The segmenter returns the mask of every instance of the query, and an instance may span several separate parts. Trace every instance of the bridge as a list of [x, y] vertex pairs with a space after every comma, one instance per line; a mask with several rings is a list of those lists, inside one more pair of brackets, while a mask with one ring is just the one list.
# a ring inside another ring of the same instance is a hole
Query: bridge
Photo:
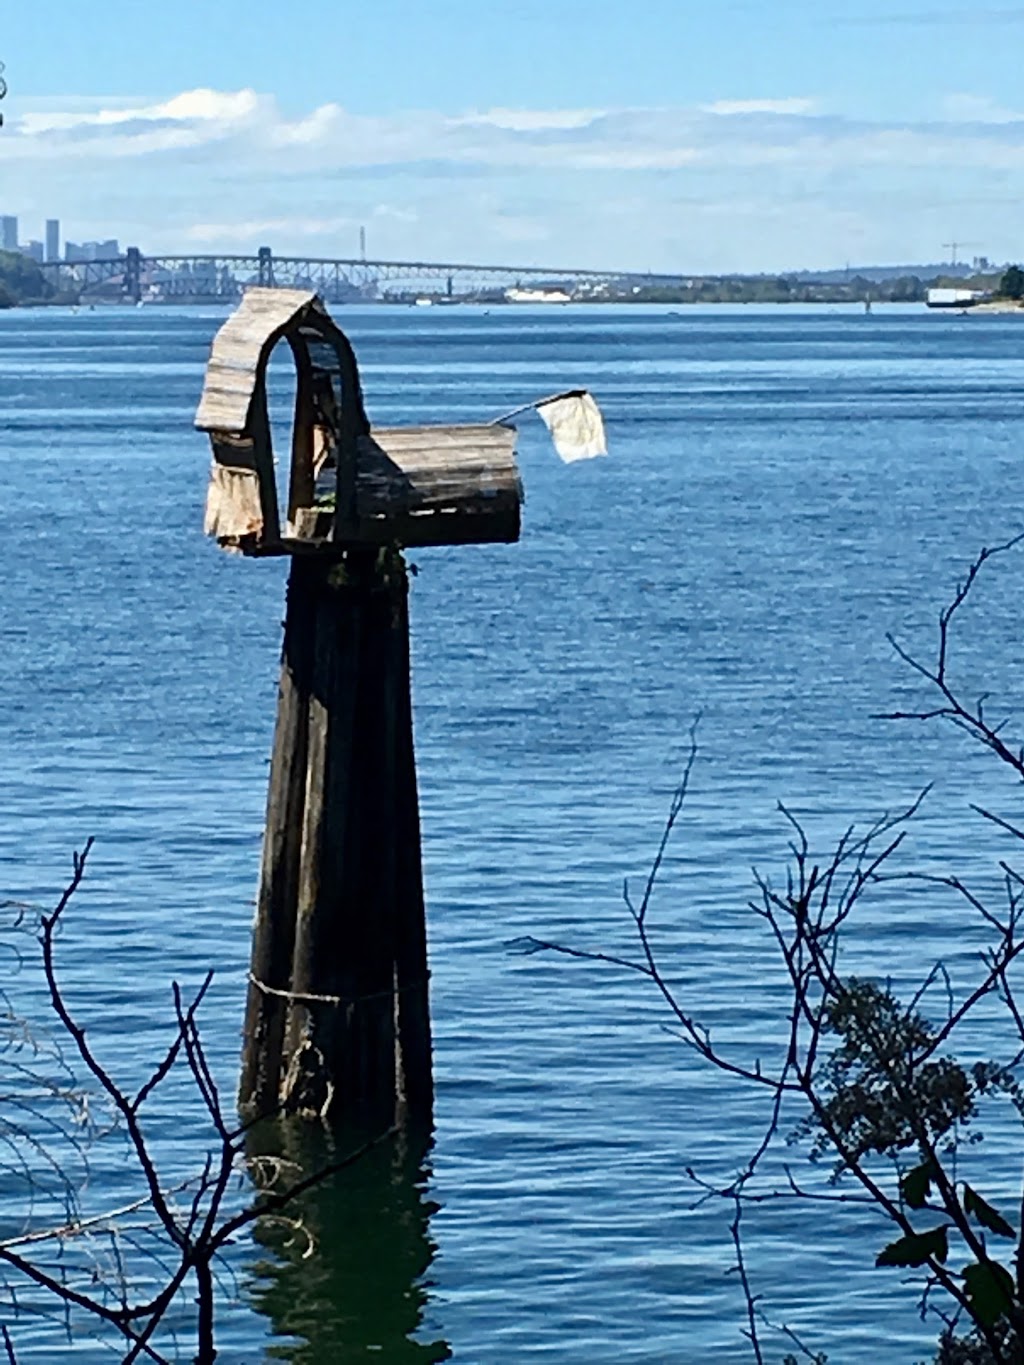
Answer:
[[687, 276], [569, 268], [284, 256], [275, 256], [268, 246], [254, 254], [148, 255], [130, 246], [122, 256], [75, 262], [48, 262], [40, 267], [56, 292], [72, 294], [83, 301], [136, 302], [235, 302], [249, 285], [314, 289], [326, 302], [409, 301], [415, 298], [481, 300], [504, 298], [509, 289], [580, 298], [622, 294], [643, 286], [686, 284]]

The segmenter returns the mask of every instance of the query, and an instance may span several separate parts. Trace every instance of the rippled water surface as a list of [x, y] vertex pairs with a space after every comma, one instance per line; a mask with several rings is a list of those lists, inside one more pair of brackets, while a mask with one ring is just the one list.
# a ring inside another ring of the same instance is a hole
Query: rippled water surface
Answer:
[[[852, 819], [868, 819], [935, 782], [907, 852], [908, 865], [953, 867], [991, 887], [1008, 846], [967, 809], [976, 800], [1012, 817], [1019, 796], [1009, 776], [955, 734], [872, 719], [926, 697], [885, 641], [889, 630], [927, 654], [937, 610], [976, 549], [1020, 530], [1024, 395], [1024, 324], [1015, 318], [946, 318], [915, 311], [556, 309], [336, 310], [356, 345], [371, 421], [478, 421], [560, 388], [592, 386], [606, 412], [611, 458], [563, 467], [538, 423], [520, 432], [526, 520], [520, 545], [420, 551], [413, 592], [414, 684], [436, 1035], [437, 1133], [426, 1174], [376, 1169], [319, 1195], [306, 1210], [320, 1249], [305, 1263], [269, 1236], [243, 1255], [221, 1316], [224, 1361], [436, 1361], [447, 1347], [463, 1363], [747, 1360], [726, 1206], [696, 1208], [686, 1168], [723, 1180], [756, 1143], [765, 1100], [710, 1073], [663, 1030], [664, 1010], [639, 979], [611, 967], [516, 954], [508, 944], [523, 934], [625, 954], [633, 947], [620, 887], [649, 866], [696, 711], [703, 712], [694, 785], [653, 907], [655, 943], [680, 991], [719, 1040], [748, 1058], [780, 1033], [783, 1004], [763, 927], [748, 909], [752, 866], [781, 873], [788, 837], [775, 803], [792, 805], [822, 848]], [[47, 904], [64, 882], [71, 850], [92, 833], [96, 852], [60, 945], [67, 987], [117, 1074], [139, 1077], [167, 1034], [169, 981], [218, 972], [203, 1027], [225, 1088], [233, 1087], [275, 701], [285, 567], [226, 558], [200, 536], [208, 450], [190, 426], [217, 313], [149, 310], [0, 313], [1, 555], [2, 894]], [[784, 1205], [750, 1219], [748, 1257], [771, 1316], [796, 1325], [836, 1363], [923, 1359], [936, 1332], [916, 1319], [914, 1292], [872, 1265], [882, 1234], [867, 1216]], [[951, 901], [912, 895], [863, 907], [846, 965], [915, 980], [939, 956], [968, 980], [981, 937]], [[971, 599], [954, 651], [958, 679], [1012, 713], [1020, 704], [1021, 552], [994, 565]], [[191, 1110], [156, 1113], [153, 1142], [171, 1170], [196, 1164]], [[996, 1127], [988, 1140], [992, 1191], [1012, 1190], [1019, 1166], [1015, 1134]], [[113, 1197], [125, 1177], [119, 1152], [96, 1170]], [[22, 1327], [25, 1359], [54, 1359], [53, 1348]]]

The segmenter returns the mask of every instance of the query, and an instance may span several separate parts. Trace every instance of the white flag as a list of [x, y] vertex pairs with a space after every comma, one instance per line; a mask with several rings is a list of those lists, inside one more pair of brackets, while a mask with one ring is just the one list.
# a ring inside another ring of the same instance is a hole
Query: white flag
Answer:
[[607, 454], [604, 424], [600, 410], [592, 395], [587, 390], [577, 390], [554, 396], [537, 403], [535, 409], [549, 429], [556, 451], [563, 461], [570, 462]]

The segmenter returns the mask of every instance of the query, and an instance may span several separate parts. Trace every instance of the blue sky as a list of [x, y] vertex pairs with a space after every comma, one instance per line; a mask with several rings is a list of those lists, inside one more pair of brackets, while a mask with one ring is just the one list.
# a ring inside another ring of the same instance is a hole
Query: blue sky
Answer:
[[353, 254], [364, 223], [371, 255], [669, 270], [773, 270], [844, 263], [939, 259], [949, 239], [1001, 260], [1024, 254], [1019, 236], [1024, 110], [1018, 55], [1024, 42], [1024, 8], [930, 0], [784, 0], [695, 4], [688, 0], [432, 0], [329, 0], [176, 0], [172, 7], [108, 0], [99, 6], [52, 0], [49, 6], [11, 5], [0, 21], [0, 51], [10, 89], [0, 139], [0, 211], [19, 213], [23, 237], [40, 235], [43, 216], [59, 215], [72, 239], [114, 235], [153, 250], [250, 248], [267, 241], [278, 251]]

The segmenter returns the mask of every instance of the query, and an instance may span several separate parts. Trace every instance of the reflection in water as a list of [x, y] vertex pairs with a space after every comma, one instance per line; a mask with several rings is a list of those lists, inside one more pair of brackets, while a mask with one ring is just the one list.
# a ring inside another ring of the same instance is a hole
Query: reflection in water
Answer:
[[[392, 1365], [429, 1365], [452, 1357], [445, 1342], [418, 1340], [428, 1296], [426, 1275], [436, 1247], [429, 1238], [429, 1217], [436, 1207], [425, 1198], [427, 1171], [425, 1145], [403, 1136], [373, 1149], [355, 1163], [301, 1196], [289, 1210], [291, 1218], [300, 1217], [303, 1227], [268, 1218], [256, 1224], [256, 1241], [269, 1254], [250, 1268], [250, 1293], [255, 1306], [272, 1320], [274, 1334], [291, 1339], [271, 1346], [267, 1357], [300, 1365], [335, 1365], [377, 1359]], [[338, 1157], [327, 1138], [297, 1125], [286, 1125], [260, 1133], [259, 1152], [282, 1155], [309, 1171]]]

